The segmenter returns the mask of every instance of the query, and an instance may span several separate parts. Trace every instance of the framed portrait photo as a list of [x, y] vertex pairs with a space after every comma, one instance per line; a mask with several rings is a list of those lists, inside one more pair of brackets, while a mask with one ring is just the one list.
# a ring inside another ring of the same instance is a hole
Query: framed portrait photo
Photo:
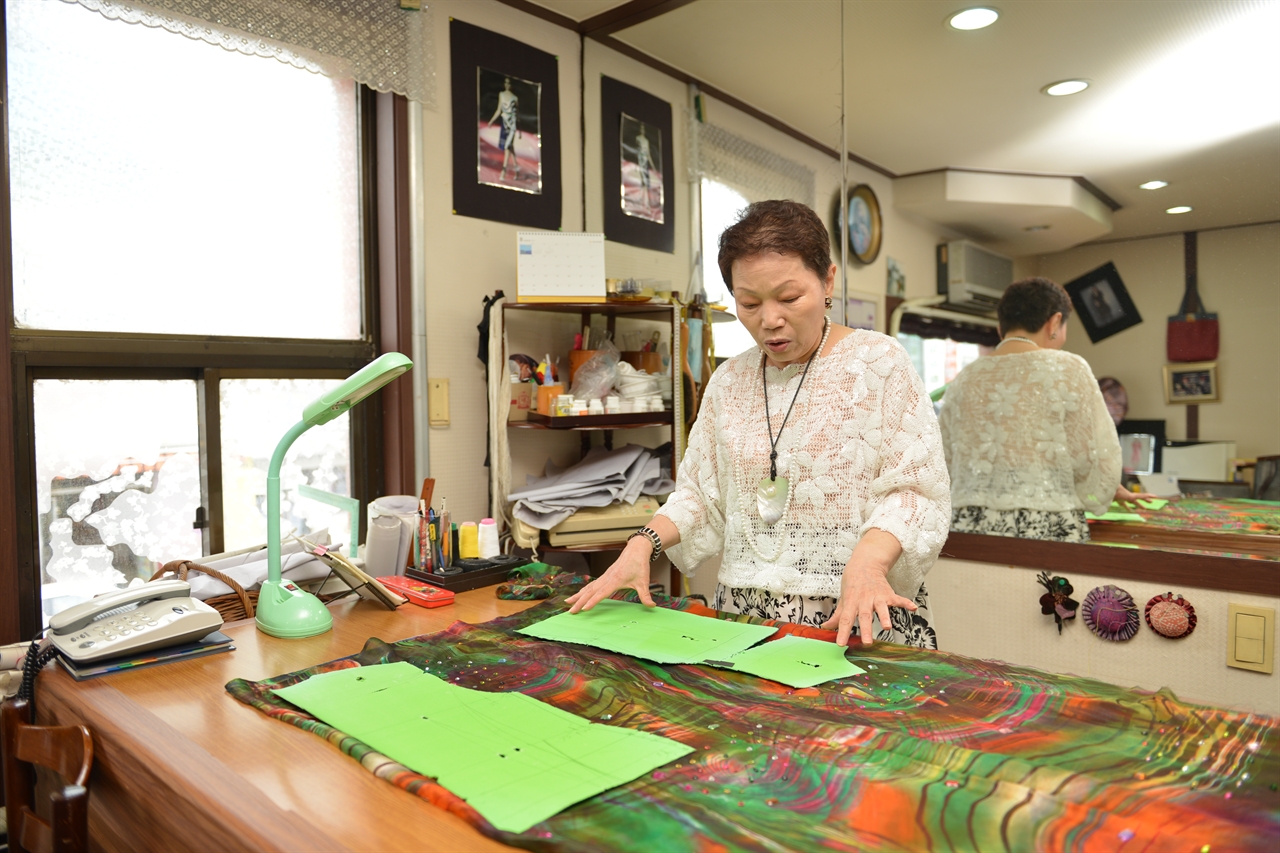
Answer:
[[1091, 341], [1096, 343], [1143, 321], [1113, 263], [1109, 262], [1068, 283], [1064, 287], [1071, 299], [1076, 312]]
[[1207, 402], [1218, 402], [1220, 398], [1217, 366], [1217, 362], [1194, 362], [1164, 365], [1163, 372], [1166, 404], [1187, 404]]
[[554, 231], [560, 227], [562, 194], [558, 94], [558, 62], [556, 57], [508, 37], [454, 19], [450, 21], [453, 203], [453, 213]]
[[674, 252], [674, 172], [671, 161], [673, 134], [672, 113], [670, 104], [637, 88], [606, 76], [601, 76], [601, 126], [604, 199], [604, 232], [608, 240], [669, 253]]

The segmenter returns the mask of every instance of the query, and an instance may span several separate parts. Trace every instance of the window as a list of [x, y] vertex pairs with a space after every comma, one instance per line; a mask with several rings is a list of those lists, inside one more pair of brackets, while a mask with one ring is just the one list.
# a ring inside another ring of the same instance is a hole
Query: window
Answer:
[[906, 350], [917, 372], [921, 376], [927, 391], [931, 394], [944, 386], [956, 377], [963, 368], [979, 358], [983, 353], [984, 347], [976, 343], [958, 342], [950, 339], [924, 338], [914, 334], [898, 333], [897, 338]]
[[[7, 51], [12, 273], [0, 295], [15, 307], [7, 355], [15, 377], [17, 495], [31, 522], [18, 525], [18, 567], [0, 566], [0, 589], [19, 591], [19, 631], [29, 637], [50, 614], [81, 599], [152, 576], [161, 564], [265, 542], [265, 467], [277, 442], [309, 401], [376, 355], [377, 237], [373, 219], [375, 95], [352, 81], [327, 77], [268, 58], [247, 56], [159, 29], [114, 21], [74, 3], [7, 1], [4, 8]], [[345, 543], [350, 522], [344, 513], [295, 492], [298, 484], [364, 500], [378, 493], [379, 411], [367, 405], [301, 438], [286, 457], [282, 479], [285, 528], [309, 535], [329, 527]]]
[[[701, 182], [701, 217], [703, 272], [703, 280], [708, 302], [723, 305], [729, 313], [736, 315], [735, 301], [721, 275], [717, 261], [719, 236], [728, 227], [733, 224], [748, 205], [747, 198], [727, 185], [705, 178]], [[754, 340], [744, 325], [736, 319], [732, 322], [717, 323], [713, 330], [714, 356], [718, 359], [730, 358], [755, 346]]]

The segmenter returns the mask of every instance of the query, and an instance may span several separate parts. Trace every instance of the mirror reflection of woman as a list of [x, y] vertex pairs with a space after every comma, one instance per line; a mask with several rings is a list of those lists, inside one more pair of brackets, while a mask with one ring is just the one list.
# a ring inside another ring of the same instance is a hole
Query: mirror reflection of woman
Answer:
[[1087, 361], [1075, 354], [1063, 351], [1072, 304], [1064, 289], [1046, 278], [1030, 278], [1008, 286], [997, 309], [1002, 339], [993, 353], [967, 365], [947, 387], [939, 419], [951, 482], [953, 531], [1081, 543], [1090, 541], [1085, 512], [1105, 513], [1112, 500], [1140, 497], [1121, 487], [1121, 453], [1115, 425]]
[[689, 575], [714, 557], [721, 557], [715, 603], [718, 610], [837, 630], [837, 644], [846, 645], [854, 632], [868, 645], [876, 639], [936, 649], [923, 582], [947, 535], [949, 485], [935, 417], [923, 385], [901, 345], [887, 336], [831, 323], [825, 313], [831, 306], [836, 272], [826, 227], [810, 208], [790, 200], [754, 203], [720, 237], [719, 265], [743, 323], [758, 345], [721, 365], [709, 379], [671, 497], [604, 575], [567, 599], [574, 612], [590, 608], [619, 589], [634, 588], [647, 606], [650, 562], [664, 551]]

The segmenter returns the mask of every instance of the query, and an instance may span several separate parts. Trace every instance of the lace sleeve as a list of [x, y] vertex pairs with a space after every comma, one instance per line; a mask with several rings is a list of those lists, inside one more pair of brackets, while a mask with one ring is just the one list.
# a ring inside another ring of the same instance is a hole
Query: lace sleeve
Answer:
[[1077, 401], [1076, 408], [1067, 412], [1066, 429], [1070, 457], [1073, 461], [1073, 472], [1076, 495], [1088, 511], [1099, 514], [1107, 511], [1121, 481], [1122, 462], [1117, 433], [1096, 380], [1086, 362], [1079, 358], [1078, 369], [1071, 372], [1068, 393]]
[[666, 551], [673, 564], [691, 578], [702, 563], [723, 551], [725, 523], [717, 464], [718, 452], [716, 433], [718, 384], [713, 376], [689, 436], [688, 445], [678, 470], [676, 488], [658, 514], [665, 516], [675, 525], [680, 535], [680, 542]]
[[917, 592], [925, 574], [933, 565], [946, 539], [950, 523], [950, 480], [945, 462], [939, 426], [926, 391], [902, 347], [894, 342], [888, 355], [880, 361], [889, 371], [883, 385], [880, 460], [880, 468], [871, 485], [870, 502], [874, 508], [860, 530], [860, 535], [872, 528], [881, 529], [897, 538], [904, 552], [888, 575], [890, 584], [898, 594], [912, 598]]

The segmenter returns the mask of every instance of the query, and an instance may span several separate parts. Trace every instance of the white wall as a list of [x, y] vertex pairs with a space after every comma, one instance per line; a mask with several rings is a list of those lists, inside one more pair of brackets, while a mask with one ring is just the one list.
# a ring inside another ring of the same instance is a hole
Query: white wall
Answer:
[[1125, 687], [1156, 690], [1166, 686], [1183, 700], [1273, 715], [1280, 714], [1280, 676], [1226, 667], [1228, 602], [1280, 609], [1279, 598], [1192, 588], [1177, 588], [1074, 572], [1065, 575], [1074, 588], [1073, 598], [1080, 602], [1095, 587], [1111, 583], [1129, 592], [1141, 611], [1150, 598], [1170, 591], [1185, 598], [1196, 610], [1197, 626], [1190, 636], [1173, 641], [1156, 634], [1143, 622], [1135, 638], [1121, 643], [1100, 640], [1084, 626], [1082, 613], [1066, 625], [1060, 637], [1052, 617], [1041, 614], [1038, 600], [1044, 592], [1033, 569], [946, 559], [941, 559], [926, 579], [941, 650], [968, 656], [1025, 665], [1049, 671], [1090, 677]]
[[[1202, 440], [1236, 440], [1239, 457], [1280, 454], [1280, 310], [1280, 223], [1208, 231], [1198, 235], [1198, 289], [1208, 310], [1219, 314], [1221, 344], [1218, 358], [1221, 401], [1199, 406], [1199, 435]], [[1164, 404], [1162, 369], [1166, 362], [1166, 319], [1178, 309], [1184, 287], [1184, 243], [1180, 235], [1089, 245], [1038, 258], [1022, 266], [1063, 284], [1112, 260], [1144, 321], [1093, 345], [1078, 320], [1071, 323], [1066, 348], [1086, 358], [1096, 375], [1119, 378], [1129, 394], [1131, 419], [1165, 419], [1168, 439], [1185, 439], [1186, 406]]]
[[501, 288], [514, 298], [516, 265], [515, 234], [522, 227], [452, 214], [452, 157], [450, 103], [450, 17], [515, 38], [558, 57], [562, 175], [562, 229], [582, 231], [579, 39], [575, 33], [491, 0], [444, 0], [434, 4], [436, 75], [439, 111], [423, 113], [426, 194], [425, 251], [427, 371], [430, 377], [450, 379], [451, 424], [428, 429], [429, 475], [436, 479], [435, 496], [448, 498], [450, 512], [459, 521], [487, 516], [487, 471], [485, 467], [487, 406], [483, 367], [476, 356], [483, 297]]
[[[562, 230], [604, 230], [599, 100], [601, 74], [621, 80], [671, 103], [674, 135], [669, 150], [673, 165], [676, 219], [674, 253], [657, 252], [614, 243], [606, 244], [606, 275], [667, 280], [682, 290], [688, 281], [692, 259], [690, 219], [693, 201], [687, 178], [686, 86], [678, 80], [588, 40], [582, 57], [576, 34], [492, 0], [443, 0], [435, 5], [438, 111], [424, 113], [425, 180], [428, 188], [425, 228], [427, 374], [450, 380], [451, 425], [428, 430], [430, 476], [436, 478], [436, 494], [447, 498], [456, 519], [479, 518], [487, 513], [487, 475], [484, 466], [487, 409], [482, 367], [475, 356], [482, 297], [499, 288], [514, 296], [515, 273], [514, 236], [519, 226], [452, 215], [449, 17], [507, 35], [558, 56], [563, 187]], [[878, 195], [884, 218], [883, 248], [874, 263], [849, 269], [850, 295], [872, 295], [878, 300], [880, 330], [888, 326], [883, 307], [887, 257], [895, 257], [907, 272], [909, 296], [933, 292], [933, 247], [946, 233], [904, 218], [893, 209], [891, 180], [851, 162], [849, 184], [868, 183]], [[840, 184], [839, 162], [732, 107], [708, 98], [707, 120], [815, 170], [817, 210], [825, 221]], [[549, 456], [564, 464], [577, 454], [577, 438], [525, 431], [513, 439], [513, 482], [523, 482], [525, 473], [538, 471]], [[584, 61], [585, 147], [581, 135], [579, 59]], [[626, 437], [649, 445], [665, 440], [658, 430]], [[585, 168], [585, 223], [583, 216], [583, 176]]]

